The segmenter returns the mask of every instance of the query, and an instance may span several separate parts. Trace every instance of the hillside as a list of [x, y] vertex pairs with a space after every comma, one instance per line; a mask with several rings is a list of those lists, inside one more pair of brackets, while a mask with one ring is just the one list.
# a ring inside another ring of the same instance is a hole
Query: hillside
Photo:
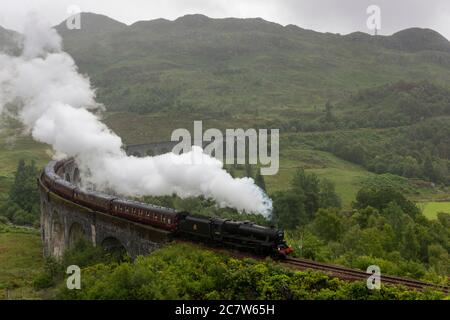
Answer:
[[431, 51], [435, 51], [450, 52], [450, 44], [448, 40], [436, 31], [429, 29], [414, 28], [410, 28], [402, 31], [397, 32], [390, 37], [386, 38], [384, 42], [386, 47], [404, 51], [408, 52]]
[[312, 109], [328, 100], [338, 100], [348, 97], [352, 92], [393, 81], [430, 79], [447, 84], [450, 79], [450, 43], [436, 32], [425, 29], [408, 29], [387, 37], [374, 37], [361, 33], [343, 36], [327, 33], [319, 33], [290, 25], [286, 27], [259, 19], [213, 19], [200, 15], [189, 15], [170, 21], [162, 19], [136, 22], [130, 27], [101, 15], [86, 13], [82, 15], [82, 30], [67, 30], [64, 23], [56, 27], [64, 38], [64, 47], [75, 59], [83, 72], [88, 73], [97, 87], [100, 100], [112, 110], [129, 111], [143, 113], [167, 110], [186, 112], [198, 111], [206, 116], [209, 112], [226, 111], [225, 115], [244, 113], [257, 116], [257, 111], [275, 115], [279, 110], [303, 111]]
[[[285, 26], [259, 19], [212, 19], [202, 15], [188, 15], [172, 21], [161, 19], [137, 22], [129, 26], [102, 15], [82, 13], [82, 30], [68, 30], [64, 22], [56, 27], [63, 37], [65, 49], [73, 56], [81, 70], [89, 75], [98, 91], [98, 97], [107, 107], [106, 123], [123, 137], [128, 144], [167, 140], [172, 130], [182, 127], [190, 128], [194, 120], [204, 119], [205, 126], [223, 129], [233, 127], [253, 127], [280, 128], [283, 135], [289, 132], [318, 132], [308, 138], [310, 147], [329, 152], [339, 157], [360, 165], [375, 173], [392, 173], [403, 176], [447, 183], [449, 179], [449, 153], [446, 143], [445, 117], [450, 116], [450, 42], [434, 30], [415, 28], [407, 29], [390, 36], [373, 36], [360, 32], [344, 35], [321, 33], [291, 25]], [[389, 129], [382, 132], [341, 132], [360, 128]], [[5, 39], [12, 34], [4, 30]], [[275, 190], [281, 186], [271, 184]], [[321, 132], [332, 131], [329, 135]]]
[[[450, 182], [448, 149], [444, 143], [446, 131], [439, 118], [450, 116], [450, 42], [434, 30], [416, 28], [406, 29], [389, 36], [373, 36], [360, 32], [344, 35], [316, 32], [291, 25], [285, 26], [259, 19], [212, 19], [202, 15], [188, 15], [172, 21], [161, 19], [137, 22], [129, 27], [104, 16], [86, 13], [82, 17], [82, 31], [68, 31], [62, 23], [57, 28], [63, 36], [65, 48], [75, 59], [83, 72], [89, 75], [98, 89], [98, 96], [110, 112], [121, 111], [107, 117], [106, 121], [125, 138], [127, 144], [168, 139], [172, 130], [181, 127], [190, 127], [194, 120], [203, 119], [206, 126], [215, 128], [248, 127], [281, 128], [281, 133], [335, 131], [329, 134], [310, 135], [307, 143], [316, 149], [327, 151], [376, 173], [391, 173], [409, 178], [424, 179], [442, 183]], [[340, 132], [359, 128], [386, 129], [404, 127], [401, 131], [389, 130], [382, 132]], [[129, 121], [140, 123], [143, 113], [148, 124], [129, 127]]]
[[358, 91], [349, 98], [339, 104], [336, 108], [338, 112], [342, 113], [341, 120], [346, 127], [365, 127], [382, 128], [402, 126], [416, 123], [430, 118], [444, 116], [450, 116], [450, 90], [446, 88], [429, 81], [409, 82], [401, 81]]
[[[360, 32], [344, 35], [317, 32], [292, 25], [284, 26], [261, 19], [212, 19], [202, 15], [188, 15], [172, 21], [161, 19], [137, 22], [129, 26], [102, 15], [82, 13], [82, 30], [66, 30], [65, 22], [55, 27], [63, 37], [65, 50], [74, 57], [81, 71], [91, 78], [99, 99], [107, 108], [102, 120], [128, 144], [168, 140], [174, 128], [192, 128], [194, 120], [203, 120], [203, 128], [280, 128], [280, 161], [278, 174], [264, 177], [257, 174], [257, 166], [227, 164], [225, 168], [234, 178], [253, 177], [273, 201], [272, 217], [243, 214], [229, 208], [220, 208], [212, 201], [203, 197], [183, 199], [175, 196], [145, 197], [141, 200], [186, 212], [230, 219], [247, 220], [284, 229], [287, 242], [294, 249], [293, 256], [365, 270], [372, 265], [380, 266], [383, 273], [446, 284], [450, 273], [449, 245], [450, 229], [450, 42], [433, 30], [416, 28], [400, 31], [391, 36], [373, 36]], [[116, 257], [83, 241], [71, 245], [60, 262], [42, 260], [39, 232], [29, 227], [38, 227], [40, 210], [36, 180], [37, 173], [51, 157], [50, 147], [33, 141], [15, 121], [5, 118], [0, 131], [0, 298], [115, 299], [442, 299], [443, 295], [427, 292], [408, 292], [398, 288], [384, 287], [380, 290], [368, 290], [365, 283], [345, 283], [320, 274], [285, 270], [267, 260], [238, 259], [185, 244], [174, 244], [133, 261]], [[65, 290], [66, 268], [69, 264], [82, 267], [82, 290]], [[0, 28], [0, 46], [14, 47], [15, 33]], [[11, 224], [28, 226], [19, 229]]]
[[0, 25], [0, 51], [5, 51], [9, 53], [14, 53], [14, 51], [17, 45], [17, 39], [20, 35], [16, 32], [3, 28]]

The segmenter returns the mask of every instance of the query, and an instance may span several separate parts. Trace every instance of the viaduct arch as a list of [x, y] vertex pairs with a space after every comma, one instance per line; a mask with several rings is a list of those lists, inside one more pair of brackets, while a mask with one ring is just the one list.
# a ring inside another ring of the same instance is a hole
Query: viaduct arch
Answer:
[[[102, 246], [107, 250], [114, 252], [125, 252], [132, 259], [139, 255], [145, 255], [165, 245], [171, 238], [170, 233], [153, 227], [95, 211], [72, 202], [52, 192], [39, 180], [39, 186], [41, 206], [41, 234], [44, 256], [50, 256], [60, 259], [65, 251], [73, 246], [79, 238], [85, 238], [95, 246]], [[74, 161], [67, 161], [56, 173], [62, 178], [71, 183], [76, 184], [80, 181], [80, 174]], [[157, 145], [152, 152], [159, 153], [162, 145]]]

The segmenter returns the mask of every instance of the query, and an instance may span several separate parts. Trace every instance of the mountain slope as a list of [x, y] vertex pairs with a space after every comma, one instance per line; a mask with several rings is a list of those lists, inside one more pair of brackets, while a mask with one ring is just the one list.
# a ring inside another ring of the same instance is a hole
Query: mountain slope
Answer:
[[408, 52], [431, 51], [435, 51], [450, 52], [450, 44], [448, 40], [436, 31], [429, 29], [413, 28], [403, 30], [396, 33], [389, 37], [385, 38], [385, 43], [386, 47], [404, 51]]
[[64, 21], [54, 28], [60, 33], [60, 35], [66, 38], [77, 36], [81, 34], [85, 36], [93, 36], [112, 32], [116, 32], [127, 27], [124, 23], [122, 23], [103, 15], [91, 13], [80, 13], [80, 23], [81, 21], [80, 29], [68, 29], [66, 21]]
[[440, 86], [428, 81], [412, 82], [402, 81], [359, 91], [358, 93], [341, 103], [338, 108], [343, 115], [342, 120], [345, 123], [353, 123], [359, 127], [369, 127], [380, 128], [395, 127], [409, 125], [423, 121], [429, 118], [446, 116], [450, 116], [450, 90], [444, 87]]
[[17, 32], [6, 29], [0, 26], [0, 51], [11, 53], [14, 53], [17, 49], [18, 40], [20, 36]]
[[162, 19], [136, 22], [132, 26], [127, 26], [106, 17], [87, 13], [82, 15], [82, 30], [67, 30], [64, 22], [57, 27], [63, 36], [65, 49], [74, 57], [82, 71], [90, 75], [95, 86], [99, 88], [99, 97], [111, 110], [125, 110], [144, 113], [165, 110], [193, 112], [198, 111], [204, 114], [219, 112], [257, 114], [263, 112], [274, 112], [278, 115], [280, 110], [313, 110], [316, 105], [324, 104], [328, 100], [340, 100], [359, 90], [395, 81], [412, 79], [421, 80], [433, 79], [444, 84], [450, 83], [450, 53], [447, 49], [449, 42], [432, 30], [412, 29], [403, 31], [389, 37], [374, 37], [361, 33], [344, 36], [327, 33], [320, 33], [290, 25], [286, 27], [259, 19], [212, 19], [202, 15], [189, 15], [170, 21]]

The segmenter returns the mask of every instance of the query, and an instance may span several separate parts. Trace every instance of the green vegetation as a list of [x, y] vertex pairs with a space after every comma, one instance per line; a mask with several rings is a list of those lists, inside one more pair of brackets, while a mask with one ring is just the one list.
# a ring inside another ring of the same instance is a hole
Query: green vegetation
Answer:
[[39, 200], [39, 194], [36, 181], [39, 172], [34, 161], [27, 165], [24, 160], [20, 160], [15, 174], [14, 182], [11, 187], [8, 198], [0, 208], [0, 216], [6, 217], [13, 223], [19, 225], [30, 225], [39, 226], [39, 217], [40, 213]]
[[231, 209], [217, 209], [214, 203], [200, 198], [182, 200], [177, 197], [155, 197], [147, 199], [150, 203], [156, 203], [209, 216], [211, 215], [242, 220], [250, 220], [263, 225], [275, 225], [288, 231], [287, 235], [288, 243], [294, 247], [297, 256], [320, 261], [341, 264], [365, 270], [369, 265], [380, 265], [384, 273], [403, 276], [441, 283], [449, 282], [446, 277], [450, 272], [449, 240], [450, 234], [450, 214], [439, 213], [438, 218], [431, 221], [425, 218], [420, 209], [411, 201], [406, 198], [401, 190], [389, 185], [380, 185], [379, 182], [385, 180], [397, 183], [404, 183], [404, 178], [397, 178], [389, 175], [367, 181], [355, 196], [351, 211], [340, 209], [341, 202], [332, 182], [326, 179], [321, 179], [314, 173], [300, 169], [294, 174], [289, 189], [282, 192], [276, 192], [270, 195], [273, 200], [273, 211], [271, 219], [267, 220], [257, 215], [242, 215]]
[[22, 160], [29, 164], [34, 161], [38, 169], [42, 168], [49, 160], [50, 158], [46, 151], [49, 147], [36, 142], [29, 136], [23, 134], [24, 129], [16, 123], [9, 120], [0, 118], [0, 208], [8, 198], [13, 184], [14, 184], [18, 163]]
[[[128, 26], [99, 15], [83, 14], [83, 29], [73, 32], [59, 26], [65, 48], [74, 58], [81, 71], [89, 76], [97, 89], [98, 99], [109, 108], [103, 120], [129, 144], [169, 140], [172, 130], [179, 128], [192, 129], [193, 120], [203, 120], [204, 128], [281, 128], [280, 169], [278, 175], [262, 177], [253, 166], [228, 166], [227, 170], [235, 177], [250, 176], [274, 199], [274, 211], [271, 221], [257, 215], [239, 214], [234, 210], [217, 208], [213, 202], [204, 198], [146, 197], [145, 201], [199, 214], [254, 221], [264, 225], [276, 224], [287, 229], [287, 238], [298, 256], [364, 269], [371, 264], [379, 265], [384, 273], [446, 283], [450, 272], [450, 209], [447, 202], [437, 202], [450, 197], [450, 43], [432, 30], [408, 29], [391, 36], [373, 37], [359, 32], [345, 36], [314, 32], [294, 26], [282, 26], [259, 19], [212, 19], [199, 15], [191, 15], [172, 21], [161, 20], [139, 22]], [[132, 262], [124, 261], [86, 243], [80, 243], [66, 253], [61, 262], [42, 260], [37, 230], [13, 227], [10, 223], [38, 226], [38, 206], [35, 176], [49, 158], [45, 147], [22, 135], [23, 128], [9, 120], [0, 130], [0, 297], [32, 298], [49, 296], [62, 298], [125, 299], [137, 298], [248, 299], [410, 299], [443, 298], [440, 294], [411, 292], [385, 286], [381, 291], [368, 291], [363, 283], [346, 283], [315, 273], [288, 271], [269, 261], [238, 260], [188, 246], [174, 245]], [[63, 288], [64, 268], [68, 263], [83, 266], [82, 291], [68, 291]], [[8, 45], [12, 34], [0, 28], [0, 46]]]
[[[349, 96], [356, 89], [364, 89], [394, 81], [413, 78], [419, 80], [433, 79], [442, 83], [449, 83], [449, 42], [436, 32], [416, 28], [403, 31], [391, 37], [374, 37], [360, 33], [344, 36], [314, 32], [294, 26], [283, 26], [260, 19], [212, 19], [199, 15], [189, 15], [173, 21], [162, 20], [142, 21], [128, 27], [107, 17], [91, 14], [83, 14], [84, 30], [74, 32], [66, 29], [64, 22], [57, 27], [64, 39], [64, 47], [75, 59], [83, 72], [89, 74], [98, 90], [99, 99], [112, 110], [145, 113], [164, 111], [176, 115], [197, 112], [205, 118], [224, 118], [245, 114], [260, 118], [263, 113], [270, 121], [281, 117], [285, 119], [304, 118], [318, 106]], [[420, 38], [414, 51], [409, 45]]]
[[301, 225], [305, 225], [311, 221], [317, 211], [321, 208], [341, 208], [341, 202], [335, 191], [333, 183], [328, 180], [321, 180], [314, 174], [308, 174], [303, 170], [299, 170], [292, 179], [290, 190], [283, 192], [279, 192], [273, 195], [273, 214], [272, 218], [274, 223], [281, 228], [288, 229]]
[[449, 161], [446, 152], [448, 135], [448, 119], [443, 119], [428, 120], [416, 125], [406, 127], [380, 130], [370, 129], [342, 130], [320, 133], [297, 135], [296, 139], [301, 143], [307, 144], [317, 149], [330, 152], [348, 161], [361, 165], [370, 171], [380, 174], [389, 173], [410, 178], [426, 180], [436, 183], [448, 185], [449, 174], [448, 169]]
[[220, 255], [188, 245], [172, 245], [146, 257], [138, 257], [136, 261], [117, 264], [98, 264], [83, 269], [81, 281], [82, 290], [68, 290], [62, 285], [57, 298], [70, 299], [227, 299], [239, 300], [258, 299], [442, 299], [445, 295], [435, 292], [414, 292], [395, 287], [385, 286], [380, 290], [368, 290], [365, 283], [348, 283], [314, 272], [296, 272], [282, 268], [271, 262], [254, 261], [250, 259], [238, 260], [225, 255]]
[[339, 108], [343, 115], [336, 121], [340, 121], [342, 126], [350, 128], [379, 128], [396, 127], [414, 124], [429, 118], [449, 115], [450, 111], [450, 90], [428, 81], [412, 82], [402, 81], [359, 91], [347, 101], [342, 102]]
[[81, 238], [69, 249], [65, 251], [61, 260], [57, 262], [55, 259], [51, 258], [46, 259], [43, 270], [33, 279], [33, 287], [37, 290], [47, 289], [48, 288], [53, 287], [57, 284], [63, 282], [66, 276], [66, 266], [76, 265], [81, 268], [102, 263], [111, 264], [130, 260], [125, 256], [120, 256], [113, 252], [107, 252], [101, 247], [95, 247], [85, 239]]
[[422, 202], [424, 203], [419, 203], [418, 205], [421, 209], [426, 217], [430, 219], [436, 219], [439, 212], [440, 213], [449, 213], [450, 215], [450, 202]]
[[[351, 212], [342, 212], [335, 208], [327, 209], [320, 209], [312, 216], [307, 219], [296, 219], [298, 210], [291, 210], [301, 198], [282, 198], [284, 205], [274, 208], [274, 212], [281, 210], [283, 215], [284, 225], [289, 231], [288, 236], [289, 243], [294, 247], [296, 255], [320, 261], [332, 262], [349, 266], [355, 268], [365, 269], [370, 265], [379, 265], [385, 273], [410, 277], [443, 283], [449, 282], [447, 276], [450, 272], [449, 240], [450, 232], [450, 214], [439, 213], [437, 219], [431, 221], [426, 218], [416, 206], [399, 192], [389, 187], [376, 188], [372, 187], [364, 187], [358, 193]], [[292, 184], [295, 188], [295, 178]], [[275, 200], [274, 205], [280, 205]], [[316, 197], [320, 194], [316, 190]]]
[[0, 299], [8, 299], [39, 298], [40, 296], [33, 289], [33, 279], [42, 271], [44, 262], [42, 256], [42, 246], [40, 236], [37, 230], [26, 228], [7, 225], [0, 221]]

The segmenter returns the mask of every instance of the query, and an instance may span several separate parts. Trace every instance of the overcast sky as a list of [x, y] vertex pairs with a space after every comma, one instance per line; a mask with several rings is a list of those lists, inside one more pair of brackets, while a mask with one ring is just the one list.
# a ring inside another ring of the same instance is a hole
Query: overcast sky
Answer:
[[53, 24], [57, 24], [68, 17], [67, 10], [69, 6], [75, 5], [85, 12], [91, 12], [103, 14], [128, 24], [141, 20], [149, 20], [157, 18], [175, 19], [186, 14], [199, 13], [215, 18], [230, 17], [258, 17], [284, 25], [294, 24], [304, 28], [320, 31], [346, 34], [355, 31], [371, 32], [365, 24], [368, 17], [366, 10], [369, 5], [378, 5], [381, 10], [381, 27], [380, 34], [390, 34], [409, 27], [418, 27], [434, 29], [450, 39], [450, 0], [299, 0], [94, 0], [0, 0], [0, 26], [20, 31], [28, 11], [34, 11], [44, 15]]

